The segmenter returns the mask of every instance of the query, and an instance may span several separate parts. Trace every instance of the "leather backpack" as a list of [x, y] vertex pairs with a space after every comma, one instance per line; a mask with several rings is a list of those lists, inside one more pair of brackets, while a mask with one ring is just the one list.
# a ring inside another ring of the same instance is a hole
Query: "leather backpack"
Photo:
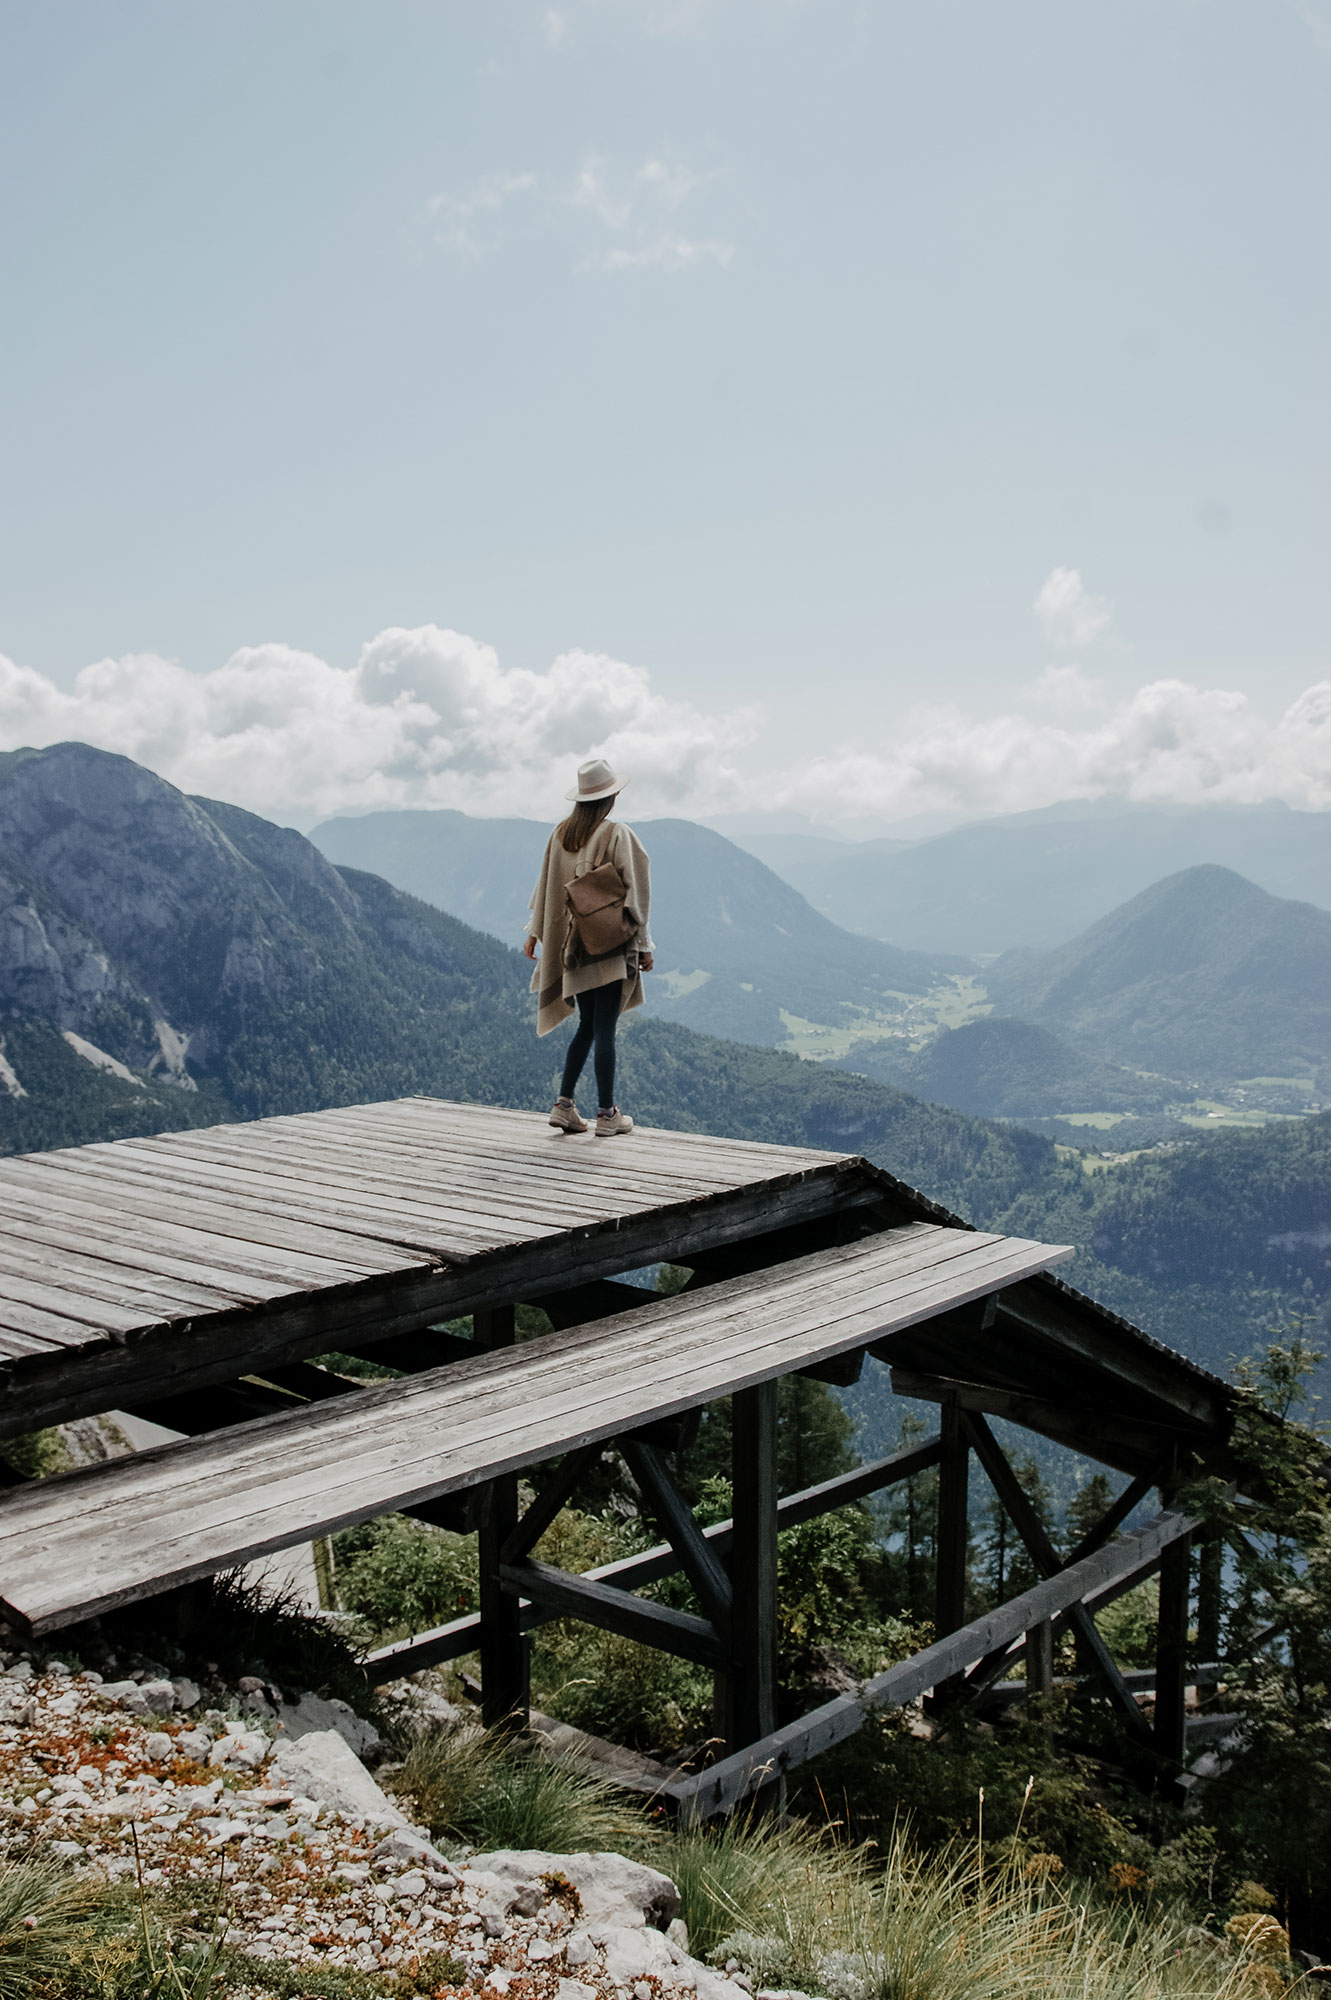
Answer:
[[575, 931], [585, 959], [594, 961], [621, 954], [636, 937], [639, 925], [626, 906], [626, 886], [614, 862], [607, 860], [573, 878], [566, 890], [566, 899]]

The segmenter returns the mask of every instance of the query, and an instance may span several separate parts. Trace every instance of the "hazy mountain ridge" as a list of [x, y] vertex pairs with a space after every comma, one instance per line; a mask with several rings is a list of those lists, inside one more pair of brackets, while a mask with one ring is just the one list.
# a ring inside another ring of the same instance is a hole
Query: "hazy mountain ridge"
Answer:
[[1232, 868], [1274, 895], [1331, 908], [1331, 812], [1296, 812], [1283, 807], [1160, 809], [1108, 801], [1095, 804], [1070, 803], [970, 824], [903, 844], [873, 841], [841, 844], [814, 858], [799, 858], [795, 840], [754, 839], [753, 846], [818, 908], [841, 925], [892, 939], [906, 949], [991, 954], [1023, 945], [1047, 949], [1065, 941], [1163, 877], [1206, 862]]
[[[652, 1011], [698, 1029], [772, 1047], [787, 1037], [782, 1015], [845, 1027], [880, 1009], [888, 992], [923, 994], [966, 960], [915, 953], [838, 928], [770, 868], [724, 836], [689, 821], [659, 818], [639, 827], [652, 867], [652, 931], [658, 949]], [[477, 820], [453, 811], [384, 812], [324, 823], [310, 837], [333, 861], [379, 872], [399, 887], [517, 944], [524, 934], [530, 894], [549, 829], [542, 821]]]

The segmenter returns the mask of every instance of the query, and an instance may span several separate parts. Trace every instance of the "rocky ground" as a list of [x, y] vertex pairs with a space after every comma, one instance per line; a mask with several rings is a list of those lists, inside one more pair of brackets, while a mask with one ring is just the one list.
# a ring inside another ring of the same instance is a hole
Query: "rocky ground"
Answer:
[[667, 1994], [697, 1993], [701, 2000], [747, 2000], [748, 1984], [690, 1958], [675, 1887], [663, 1875], [618, 1856], [494, 1853], [450, 1861], [383, 1791], [356, 1752], [373, 1750], [373, 1732], [343, 1704], [307, 1696], [290, 1705], [256, 1680], [242, 1681], [225, 1706], [210, 1706], [196, 1683], [140, 1667], [120, 1680], [0, 1651], [0, 1840], [10, 1857], [42, 1851], [108, 1878], [139, 1876], [150, 1889], [184, 1891], [198, 1923], [222, 1922], [228, 1947], [259, 1960], [426, 1977], [426, 1987], [459, 1987], [527, 2000], [655, 2000]]

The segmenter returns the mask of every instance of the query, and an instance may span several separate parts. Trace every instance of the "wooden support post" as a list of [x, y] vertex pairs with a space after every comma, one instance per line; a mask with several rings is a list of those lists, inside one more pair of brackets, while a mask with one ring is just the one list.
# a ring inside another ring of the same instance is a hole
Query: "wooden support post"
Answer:
[[776, 1727], [777, 1511], [776, 1443], [777, 1439], [777, 1383], [772, 1381], [735, 1393], [732, 1399], [732, 1464], [733, 1496], [731, 1668], [722, 1708], [727, 1750], [733, 1752], [770, 1734]]
[[[504, 1474], [488, 1482], [483, 1495], [478, 1536], [482, 1718], [485, 1726], [525, 1726], [529, 1704], [528, 1670], [529, 1648], [521, 1628], [518, 1596], [505, 1590], [501, 1577], [502, 1552], [518, 1528], [517, 1474]], [[515, 1341], [515, 1309], [511, 1304], [474, 1313], [475, 1338], [491, 1347], [511, 1346]]]
[[1051, 1620], [1043, 1620], [1028, 1631], [1026, 1637], [1026, 1686], [1028, 1696], [1049, 1694], [1053, 1687], [1053, 1624]]
[[[961, 1410], [955, 1401], [949, 1399], [940, 1405], [942, 1453], [940, 1458], [936, 1539], [935, 1630], [939, 1639], [960, 1628], [966, 1623], [966, 1569], [968, 1530], [969, 1439]], [[956, 1674], [934, 1690], [935, 1701], [956, 1694], [963, 1682]]]
[[1185, 1752], [1185, 1694], [1190, 1578], [1190, 1539], [1183, 1536], [1163, 1551], [1161, 1560], [1156, 1662], [1155, 1746], [1161, 1756], [1181, 1769]]
[[[1213, 1662], [1219, 1659], [1222, 1603], [1222, 1571], [1224, 1548], [1222, 1537], [1217, 1532], [1208, 1532], [1200, 1541], [1197, 1616], [1197, 1658], [1203, 1662]], [[1199, 1681], [1197, 1687], [1198, 1708], [1202, 1710], [1214, 1707], [1218, 1701], [1219, 1686], [1216, 1680]]]

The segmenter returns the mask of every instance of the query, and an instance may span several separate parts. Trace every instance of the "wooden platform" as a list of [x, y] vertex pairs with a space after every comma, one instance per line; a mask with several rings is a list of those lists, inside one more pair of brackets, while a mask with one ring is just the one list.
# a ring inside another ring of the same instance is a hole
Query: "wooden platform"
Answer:
[[0, 1596], [35, 1633], [49, 1630], [116, 1604], [385, 1512], [450, 1493], [884, 1339], [895, 1331], [994, 1293], [1074, 1254], [1066, 1249], [919, 1222], [545, 1338], [287, 1415], [265, 1419], [15, 1490], [0, 1508]]
[[0, 1160], [0, 1436], [231, 1378], [264, 1365], [404, 1333], [499, 1300], [525, 1297], [881, 1200], [882, 1187], [854, 1156], [645, 1129], [612, 1141], [559, 1134], [537, 1115], [417, 1098]]

